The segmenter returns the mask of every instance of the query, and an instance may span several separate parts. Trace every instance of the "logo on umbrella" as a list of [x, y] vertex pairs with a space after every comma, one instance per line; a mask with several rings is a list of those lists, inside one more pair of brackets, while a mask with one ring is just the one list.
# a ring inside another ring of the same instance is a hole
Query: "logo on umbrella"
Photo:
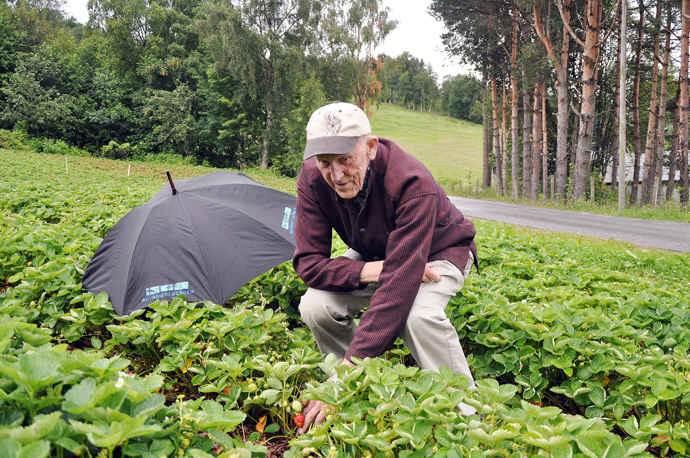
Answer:
[[179, 294], [193, 294], [194, 290], [189, 290], [189, 282], [175, 282], [177, 283], [156, 286], [148, 287], [146, 289], [146, 296], [140, 300], [143, 302], [160, 299], [166, 297], [176, 296]]
[[282, 224], [282, 228], [288, 230], [292, 234], [294, 233], [294, 229], [296, 212], [296, 208], [284, 207], [284, 214]]

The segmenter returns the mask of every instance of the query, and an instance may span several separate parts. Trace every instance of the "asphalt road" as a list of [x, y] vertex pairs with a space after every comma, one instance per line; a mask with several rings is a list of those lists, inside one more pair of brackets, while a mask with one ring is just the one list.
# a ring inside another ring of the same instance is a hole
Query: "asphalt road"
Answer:
[[643, 246], [681, 252], [690, 252], [690, 223], [651, 220], [617, 217], [581, 212], [550, 209], [477, 199], [454, 197], [448, 197], [467, 217], [495, 221], [543, 230], [574, 233], [608, 240], [612, 239], [624, 241]]

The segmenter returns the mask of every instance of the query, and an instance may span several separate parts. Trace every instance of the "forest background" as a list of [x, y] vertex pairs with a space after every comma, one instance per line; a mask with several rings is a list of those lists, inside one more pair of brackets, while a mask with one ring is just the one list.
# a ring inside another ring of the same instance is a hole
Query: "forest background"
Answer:
[[[219, 167], [273, 169], [284, 175], [295, 176], [300, 167], [306, 121], [312, 110], [330, 100], [350, 101], [370, 111], [383, 101], [411, 109], [444, 114], [484, 125], [483, 188], [495, 187], [499, 194], [536, 200], [540, 197], [583, 199], [591, 197], [592, 181], [617, 183], [620, 103], [625, 102], [626, 147], [631, 203], [655, 204], [673, 199], [677, 184], [682, 204], [688, 204], [688, 36], [690, 32], [690, 0], [651, 0], [632, 2], [605, 0], [544, 0], [478, 1], [432, 0], [429, 13], [444, 23], [449, 32], [443, 35], [445, 48], [483, 78], [457, 74], [439, 82], [436, 73], [423, 59], [406, 53], [393, 57], [373, 52], [397, 24], [380, 0], [276, 0], [89, 0], [89, 22], [85, 26], [64, 14], [64, 0], [1, 0], [0, 5], [0, 128], [21, 130], [34, 137], [59, 140], [99, 156], [127, 159], [154, 156]], [[622, 60], [627, 63], [625, 98], [618, 92]], [[622, 6], [626, 4], [629, 28], [622, 19]], [[672, 186], [662, 186], [668, 176]]]
[[465, 75], [447, 79], [439, 88], [433, 69], [422, 60], [405, 53], [397, 57], [373, 56], [373, 50], [397, 24], [378, 0], [324, 2], [300, 0], [277, 2], [183, 1], [143, 1], [97, 0], [89, 2], [89, 23], [85, 25], [65, 16], [62, 0], [0, 2], [0, 128], [21, 130], [32, 136], [61, 140], [98, 156], [126, 159], [158, 154], [177, 157], [191, 163], [233, 168], [266, 167], [294, 177], [299, 169], [305, 138], [304, 127], [311, 111], [330, 100], [352, 101], [369, 110], [380, 101], [391, 101], [413, 109], [446, 113], [476, 122], [481, 121], [481, 110], [471, 113], [471, 107], [481, 96], [481, 82]]

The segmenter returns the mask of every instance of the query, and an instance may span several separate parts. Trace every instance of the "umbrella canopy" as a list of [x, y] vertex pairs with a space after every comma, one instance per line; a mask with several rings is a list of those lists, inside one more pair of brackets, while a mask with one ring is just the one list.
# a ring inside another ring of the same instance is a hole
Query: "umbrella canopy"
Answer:
[[191, 301], [209, 300], [222, 305], [242, 286], [256, 277], [292, 257], [295, 247], [294, 226], [296, 197], [265, 186], [240, 173], [216, 172], [190, 179], [180, 180], [165, 186], [148, 202], [134, 208], [112, 227], [97, 249], [84, 274], [82, 284], [87, 291], [94, 293], [107, 292], [115, 311], [122, 315], [147, 306], [157, 300], [169, 300], [181, 294]]

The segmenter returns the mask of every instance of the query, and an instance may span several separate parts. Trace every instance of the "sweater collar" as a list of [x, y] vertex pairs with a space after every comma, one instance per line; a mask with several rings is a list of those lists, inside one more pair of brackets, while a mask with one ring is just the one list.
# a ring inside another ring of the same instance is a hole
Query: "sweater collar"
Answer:
[[370, 162], [366, 171], [362, 186], [357, 195], [353, 199], [356, 206], [361, 209], [368, 193], [370, 172], [371, 170], [371, 162]]

